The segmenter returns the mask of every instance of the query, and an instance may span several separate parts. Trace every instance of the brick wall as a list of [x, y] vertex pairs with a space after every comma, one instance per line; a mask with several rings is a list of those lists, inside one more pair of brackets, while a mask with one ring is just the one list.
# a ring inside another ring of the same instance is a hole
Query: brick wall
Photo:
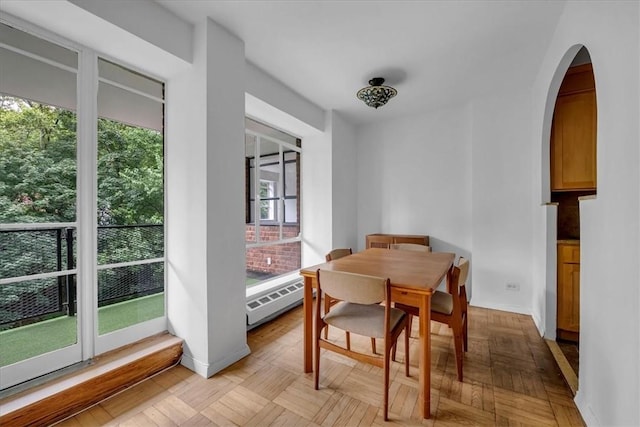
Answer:
[[[300, 268], [301, 242], [292, 242], [294, 243], [278, 244], [270, 246], [264, 246], [252, 248], [248, 248], [246, 252], [246, 269], [252, 271], [277, 275], [293, 271]], [[269, 226], [261, 224], [260, 229], [261, 241], [279, 240], [279, 229], [277, 225]], [[283, 225], [283, 238], [289, 238], [296, 237], [299, 233], [299, 225]], [[253, 241], [255, 237], [255, 226], [252, 224], [246, 224], [246, 241]]]

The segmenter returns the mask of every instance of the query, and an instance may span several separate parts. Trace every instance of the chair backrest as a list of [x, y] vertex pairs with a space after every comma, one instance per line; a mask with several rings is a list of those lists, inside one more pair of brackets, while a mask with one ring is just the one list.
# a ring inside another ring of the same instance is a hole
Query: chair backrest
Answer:
[[334, 298], [348, 302], [360, 304], [376, 304], [383, 300], [387, 300], [387, 294], [390, 287], [390, 282], [388, 278], [383, 278], [352, 273], [328, 270], [317, 270], [317, 277], [318, 289]]
[[451, 284], [451, 287], [448, 292], [452, 295], [452, 299], [453, 309], [451, 314], [455, 316], [461, 316], [462, 312], [462, 305], [460, 288], [459, 286], [461, 269], [457, 266], [453, 266], [449, 272], [450, 276], [449, 280]]
[[338, 249], [334, 249], [328, 253], [325, 257], [327, 262], [347, 256], [352, 254], [352, 249], [350, 248], [336, 248]]
[[459, 287], [462, 287], [466, 285], [466, 282], [468, 277], [469, 267], [469, 260], [463, 257], [460, 257], [458, 264], [458, 269], [459, 267], [460, 271], [458, 282]]
[[411, 243], [400, 243], [396, 244], [391, 244], [389, 249], [398, 250], [416, 251], [423, 252], [431, 252], [431, 248], [432, 247], [423, 245]]

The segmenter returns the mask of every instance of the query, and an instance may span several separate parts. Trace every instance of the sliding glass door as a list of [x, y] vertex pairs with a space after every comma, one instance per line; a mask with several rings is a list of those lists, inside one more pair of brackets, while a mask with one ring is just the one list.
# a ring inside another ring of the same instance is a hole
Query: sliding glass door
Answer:
[[98, 354], [165, 329], [164, 218], [164, 182], [163, 127], [164, 87], [163, 83], [99, 57], [98, 61], [97, 184], [97, 324], [98, 335], [96, 346]]
[[78, 53], [0, 23], [0, 150], [0, 389], [72, 364], [81, 360], [79, 321], [77, 306], [77, 190], [77, 138], [76, 129]]
[[100, 57], [95, 52], [80, 46], [66, 47], [0, 22], [0, 389], [4, 389], [166, 330], [165, 300], [164, 211], [164, 83]]

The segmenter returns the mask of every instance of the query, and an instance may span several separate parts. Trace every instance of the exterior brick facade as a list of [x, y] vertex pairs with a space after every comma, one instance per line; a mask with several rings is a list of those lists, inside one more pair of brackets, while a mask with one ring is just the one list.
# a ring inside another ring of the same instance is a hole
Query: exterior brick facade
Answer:
[[[294, 243], [276, 244], [269, 246], [263, 246], [251, 248], [247, 248], [246, 255], [246, 269], [249, 271], [278, 275], [297, 270], [301, 268], [301, 242], [292, 242]], [[279, 229], [278, 225], [261, 225], [260, 228], [261, 241], [270, 241], [279, 239]], [[283, 225], [283, 238], [291, 238], [295, 237], [299, 234], [300, 228], [298, 224], [288, 225]], [[246, 224], [246, 242], [254, 241], [255, 235], [255, 226], [252, 224]]]

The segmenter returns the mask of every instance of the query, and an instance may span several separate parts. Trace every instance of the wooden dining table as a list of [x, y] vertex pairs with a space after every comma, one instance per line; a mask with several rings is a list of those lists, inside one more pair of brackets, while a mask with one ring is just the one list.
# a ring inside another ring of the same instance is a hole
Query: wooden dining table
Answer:
[[348, 272], [389, 278], [391, 283], [391, 301], [419, 307], [419, 394], [419, 401], [423, 418], [430, 418], [430, 398], [431, 356], [430, 323], [431, 295], [446, 276], [448, 285], [450, 280], [455, 254], [442, 252], [422, 252], [371, 248], [339, 259], [301, 269], [300, 273], [304, 278], [304, 344], [304, 372], [312, 372], [313, 368], [312, 352], [313, 334], [313, 288], [317, 286], [315, 273], [318, 269]]

